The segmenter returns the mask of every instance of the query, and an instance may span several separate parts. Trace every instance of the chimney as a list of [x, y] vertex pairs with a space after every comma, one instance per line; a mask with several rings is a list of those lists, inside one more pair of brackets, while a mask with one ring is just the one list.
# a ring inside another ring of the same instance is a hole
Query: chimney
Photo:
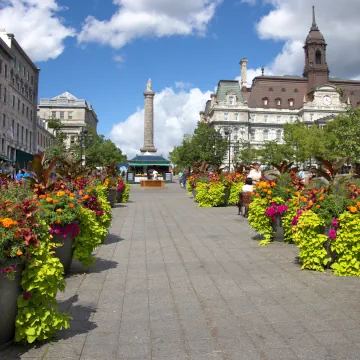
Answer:
[[210, 95], [211, 99], [211, 106], [214, 106], [216, 102], [216, 94], [213, 93]]
[[247, 65], [248, 59], [244, 58], [240, 60], [241, 78], [241, 89], [247, 88]]

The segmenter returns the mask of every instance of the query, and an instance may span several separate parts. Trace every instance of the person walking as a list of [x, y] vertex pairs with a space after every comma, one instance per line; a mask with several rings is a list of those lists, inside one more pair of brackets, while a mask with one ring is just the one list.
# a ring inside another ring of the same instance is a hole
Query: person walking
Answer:
[[19, 170], [17, 175], [16, 176], [16, 180], [19, 182], [21, 182], [23, 178], [24, 174], [23, 174], [22, 170]]
[[154, 168], [153, 173], [153, 180], [158, 180], [158, 173]]
[[260, 169], [260, 164], [258, 163], [254, 163], [252, 168], [248, 175], [248, 178], [251, 178], [254, 184], [261, 180], [262, 176], [262, 173]]
[[182, 188], [182, 179], [183, 173], [181, 170], [178, 175], [179, 177], [179, 183]]

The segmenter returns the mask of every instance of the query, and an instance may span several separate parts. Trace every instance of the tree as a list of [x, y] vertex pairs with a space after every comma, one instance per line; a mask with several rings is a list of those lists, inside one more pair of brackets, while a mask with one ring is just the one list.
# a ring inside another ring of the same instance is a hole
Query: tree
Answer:
[[259, 160], [259, 150], [254, 147], [249, 141], [243, 141], [240, 146], [238, 157], [240, 163], [246, 165], [246, 166], [250, 166], [255, 162]]
[[109, 166], [114, 163], [118, 164], [127, 160], [126, 156], [122, 154], [122, 152], [110, 139], [106, 139], [103, 135], [99, 135], [91, 128], [87, 128], [88, 134], [84, 139], [84, 143], [80, 144], [78, 141], [72, 149], [72, 150], [76, 158], [79, 159], [81, 158], [82, 151], [85, 151], [85, 158], [86, 166], [91, 168], [94, 167], [100, 167]]
[[48, 126], [49, 128], [54, 130], [54, 139], [49, 147], [45, 150], [46, 156], [46, 161], [50, 161], [55, 158], [65, 159], [69, 154], [66, 148], [65, 142], [67, 138], [67, 135], [63, 132], [61, 131], [62, 127], [61, 120], [59, 119], [50, 119], [46, 122], [48, 122]]
[[294, 152], [288, 144], [279, 144], [275, 141], [265, 141], [264, 145], [262, 149], [257, 150], [259, 158], [261, 159], [261, 163], [269, 165], [272, 163], [281, 163], [285, 160], [287, 161], [291, 161]]
[[326, 143], [325, 145], [328, 159], [336, 160], [345, 157], [349, 157], [353, 163], [360, 161], [360, 108], [349, 109], [346, 113], [338, 115], [336, 119], [327, 123], [324, 130], [326, 138]]

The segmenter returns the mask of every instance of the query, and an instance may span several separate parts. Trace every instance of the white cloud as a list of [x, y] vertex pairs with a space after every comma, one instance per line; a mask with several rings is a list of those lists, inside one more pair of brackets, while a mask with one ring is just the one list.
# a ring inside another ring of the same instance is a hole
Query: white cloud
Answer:
[[46, 61], [58, 57], [64, 50], [64, 40], [68, 37], [75, 36], [75, 30], [64, 25], [62, 20], [57, 14], [63, 9], [57, 4], [56, 0], [0, 0], [0, 26], [8, 32], [13, 33], [17, 40], [33, 61]]
[[[175, 91], [171, 88], [165, 88], [155, 96], [154, 105], [155, 139], [155, 145], [158, 149], [158, 153], [167, 156], [173, 147], [180, 144], [185, 133], [192, 133], [199, 119], [199, 111], [204, 108], [204, 104], [210, 97], [211, 90], [203, 93], [199, 88], [193, 88], [188, 91]], [[110, 138], [127, 154], [128, 158], [131, 158], [141, 151], [138, 150], [143, 146], [144, 122], [144, 108], [138, 108], [136, 112], [123, 122], [114, 125], [110, 133]]]
[[[354, 79], [360, 77], [360, 48], [357, 44], [360, 36], [360, 24], [358, 20], [358, 15], [360, 11], [360, 0], [347, 0], [345, 5], [337, 0], [296, 0], [263, 0], [264, 3], [274, 6], [267, 15], [263, 16], [257, 24], [256, 29], [261, 40], [285, 41], [283, 49], [267, 67], [268, 71], [277, 75], [302, 74], [304, 63], [303, 45], [311, 26], [312, 18], [312, 5], [316, 3], [316, 21], [328, 44], [327, 51], [327, 60], [331, 72], [330, 76], [334, 76]], [[251, 69], [250, 73], [256, 71]], [[248, 63], [251, 65], [251, 58]]]
[[179, 89], [184, 89], [193, 87], [193, 84], [189, 82], [178, 81], [180, 82], [175, 82], [175, 87]]
[[124, 62], [125, 61], [123, 57], [124, 56], [119, 55], [115, 55], [113, 58], [114, 61], [120, 64]]
[[163, 37], [175, 35], [188, 35], [197, 34], [201, 35], [205, 34], [208, 24], [213, 17], [217, 6], [222, 0], [183, 0], [179, 1], [159, 0], [113, 0], [114, 4], [120, 6], [114, 15], [108, 20], [99, 20], [92, 16], [88, 16], [78, 37], [79, 43], [94, 42], [109, 45], [117, 50], [137, 38], [147, 36]]

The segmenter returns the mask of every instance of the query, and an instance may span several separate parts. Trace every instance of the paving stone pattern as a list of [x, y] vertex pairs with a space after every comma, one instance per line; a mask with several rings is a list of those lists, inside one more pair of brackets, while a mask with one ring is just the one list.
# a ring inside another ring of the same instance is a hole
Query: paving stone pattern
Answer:
[[277, 243], [264, 247], [260, 247], [245, 219], [238, 215], [235, 207], [206, 209], [197, 207], [192, 198], [176, 184], [170, 184], [165, 190], [141, 190], [135, 184], [132, 188], [131, 201], [114, 209], [114, 222], [106, 242], [97, 252], [97, 265], [85, 274], [75, 262], [64, 293], [59, 295], [60, 307], [72, 314], [71, 329], [61, 332], [55, 340], [42, 346], [15, 347], [0, 355], [0, 359], [9, 360], [21, 359], [128, 360], [215, 360], [222, 359], [245, 360], [333, 360], [360, 360], [360, 279], [336, 277], [330, 273], [319, 273], [301, 270], [295, 259], [299, 251], [292, 245]]

